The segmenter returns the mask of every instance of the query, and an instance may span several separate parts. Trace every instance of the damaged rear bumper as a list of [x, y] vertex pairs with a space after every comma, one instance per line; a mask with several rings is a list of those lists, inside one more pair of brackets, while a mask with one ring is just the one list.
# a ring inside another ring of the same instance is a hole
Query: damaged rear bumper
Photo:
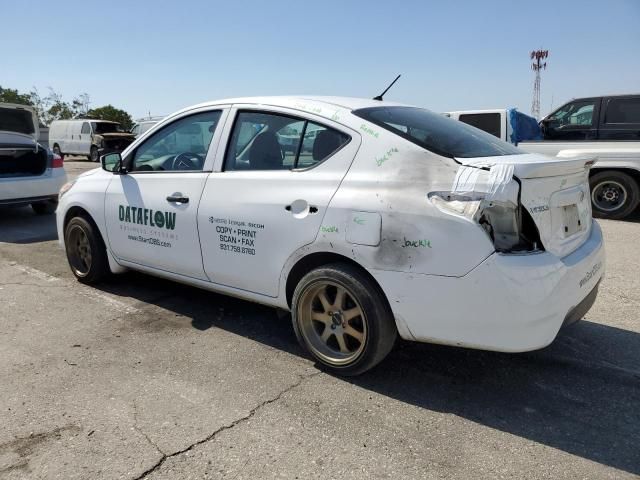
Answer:
[[594, 220], [590, 236], [584, 244], [563, 259], [546, 252], [522, 255], [492, 254], [464, 277], [449, 277], [377, 270], [371, 272], [385, 291], [397, 321], [400, 334], [405, 338], [420, 341], [507, 352], [520, 352], [543, 348], [553, 341], [562, 325], [571, 323], [584, 316], [595, 300], [598, 285], [605, 272], [605, 259], [601, 229]]

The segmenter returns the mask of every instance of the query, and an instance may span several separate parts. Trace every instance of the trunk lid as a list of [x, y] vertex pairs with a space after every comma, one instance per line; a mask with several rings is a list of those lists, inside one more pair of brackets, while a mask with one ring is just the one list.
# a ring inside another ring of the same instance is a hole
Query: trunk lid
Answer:
[[587, 157], [575, 157], [568, 159], [553, 158], [534, 154], [521, 155], [477, 158], [460, 158], [456, 160], [466, 166], [487, 169], [508, 167], [513, 169], [513, 175], [520, 183], [520, 203], [528, 212], [537, 226], [542, 244], [546, 250], [561, 258], [568, 255], [583, 244], [590, 235], [592, 215], [588, 177], [594, 159]]
[[37, 115], [34, 109], [28, 106], [8, 103], [0, 103], [0, 132], [11, 132], [29, 136], [36, 142], [39, 140], [39, 124]]

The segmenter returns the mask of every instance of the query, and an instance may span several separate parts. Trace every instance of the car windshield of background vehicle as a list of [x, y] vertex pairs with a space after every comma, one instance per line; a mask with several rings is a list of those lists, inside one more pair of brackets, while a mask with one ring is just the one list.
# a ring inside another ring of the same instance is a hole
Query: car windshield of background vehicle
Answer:
[[452, 158], [469, 158], [523, 154], [524, 152], [492, 135], [459, 121], [420, 108], [410, 107], [372, 107], [353, 111], [355, 115], [390, 131], [436, 154]]
[[30, 111], [11, 108], [0, 108], [0, 130], [16, 132], [26, 134], [31, 134], [35, 133], [33, 117]]
[[309, 168], [316, 165], [332, 155], [350, 140], [349, 136], [330, 128], [298, 118], [278, 114], [258, 112], [240, 112], [237, 117], [225, 159], [225, 171], [240, 170], [288, 170]]
[[119, 125], [115, 123], [99, 122], [92, 122], [93, 132], [98, 134], [107, 133], [113, 133], [122, 131]]

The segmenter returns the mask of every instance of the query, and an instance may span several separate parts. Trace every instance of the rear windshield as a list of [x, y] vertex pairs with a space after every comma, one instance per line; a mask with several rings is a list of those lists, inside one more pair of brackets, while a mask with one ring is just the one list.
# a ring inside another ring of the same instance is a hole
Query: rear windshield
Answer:
[[32, 112], [25, 110], [10, 108], [0, 108], [0, 131], [10, 131], [30, 135], [35, 133]]
[[483, 131], [460, 122], [421, 108], [409, 107], [372, 107], [353, 111], [354, 114], [364, 119], [396, 134], [436, 154], [448, 157], [468, 158], [511, 155], [524, 153], [513, 146]]

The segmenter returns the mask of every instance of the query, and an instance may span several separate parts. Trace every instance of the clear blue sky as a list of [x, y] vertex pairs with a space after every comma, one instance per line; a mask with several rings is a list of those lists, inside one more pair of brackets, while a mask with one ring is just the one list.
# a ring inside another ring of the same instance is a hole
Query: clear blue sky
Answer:
[[85, 91], [90, 94], [93, 107], [110, 103], [138, 117], [147, 113], [166, 114], [193, 103], [232, 96], [299, 94], [339, 95], [373, 97], [399, 72], [404, 76], [385, 98], [426, 107], [436, 111], [511, 106], [530, 112], [533, 77], [527, 52], [539, 47], [552, 52], [542, 82], [542, 113], [571, 98], [606, 93], [640, 92], [640, 0], [498, 1], [373, 1], [324, 0], [312, 2], [271, 1], [150, 1], [0, 0], [0, 52], [0, 85], [27, 91], [35, 86], [44, 93], [49, 85], [69, 99]]

